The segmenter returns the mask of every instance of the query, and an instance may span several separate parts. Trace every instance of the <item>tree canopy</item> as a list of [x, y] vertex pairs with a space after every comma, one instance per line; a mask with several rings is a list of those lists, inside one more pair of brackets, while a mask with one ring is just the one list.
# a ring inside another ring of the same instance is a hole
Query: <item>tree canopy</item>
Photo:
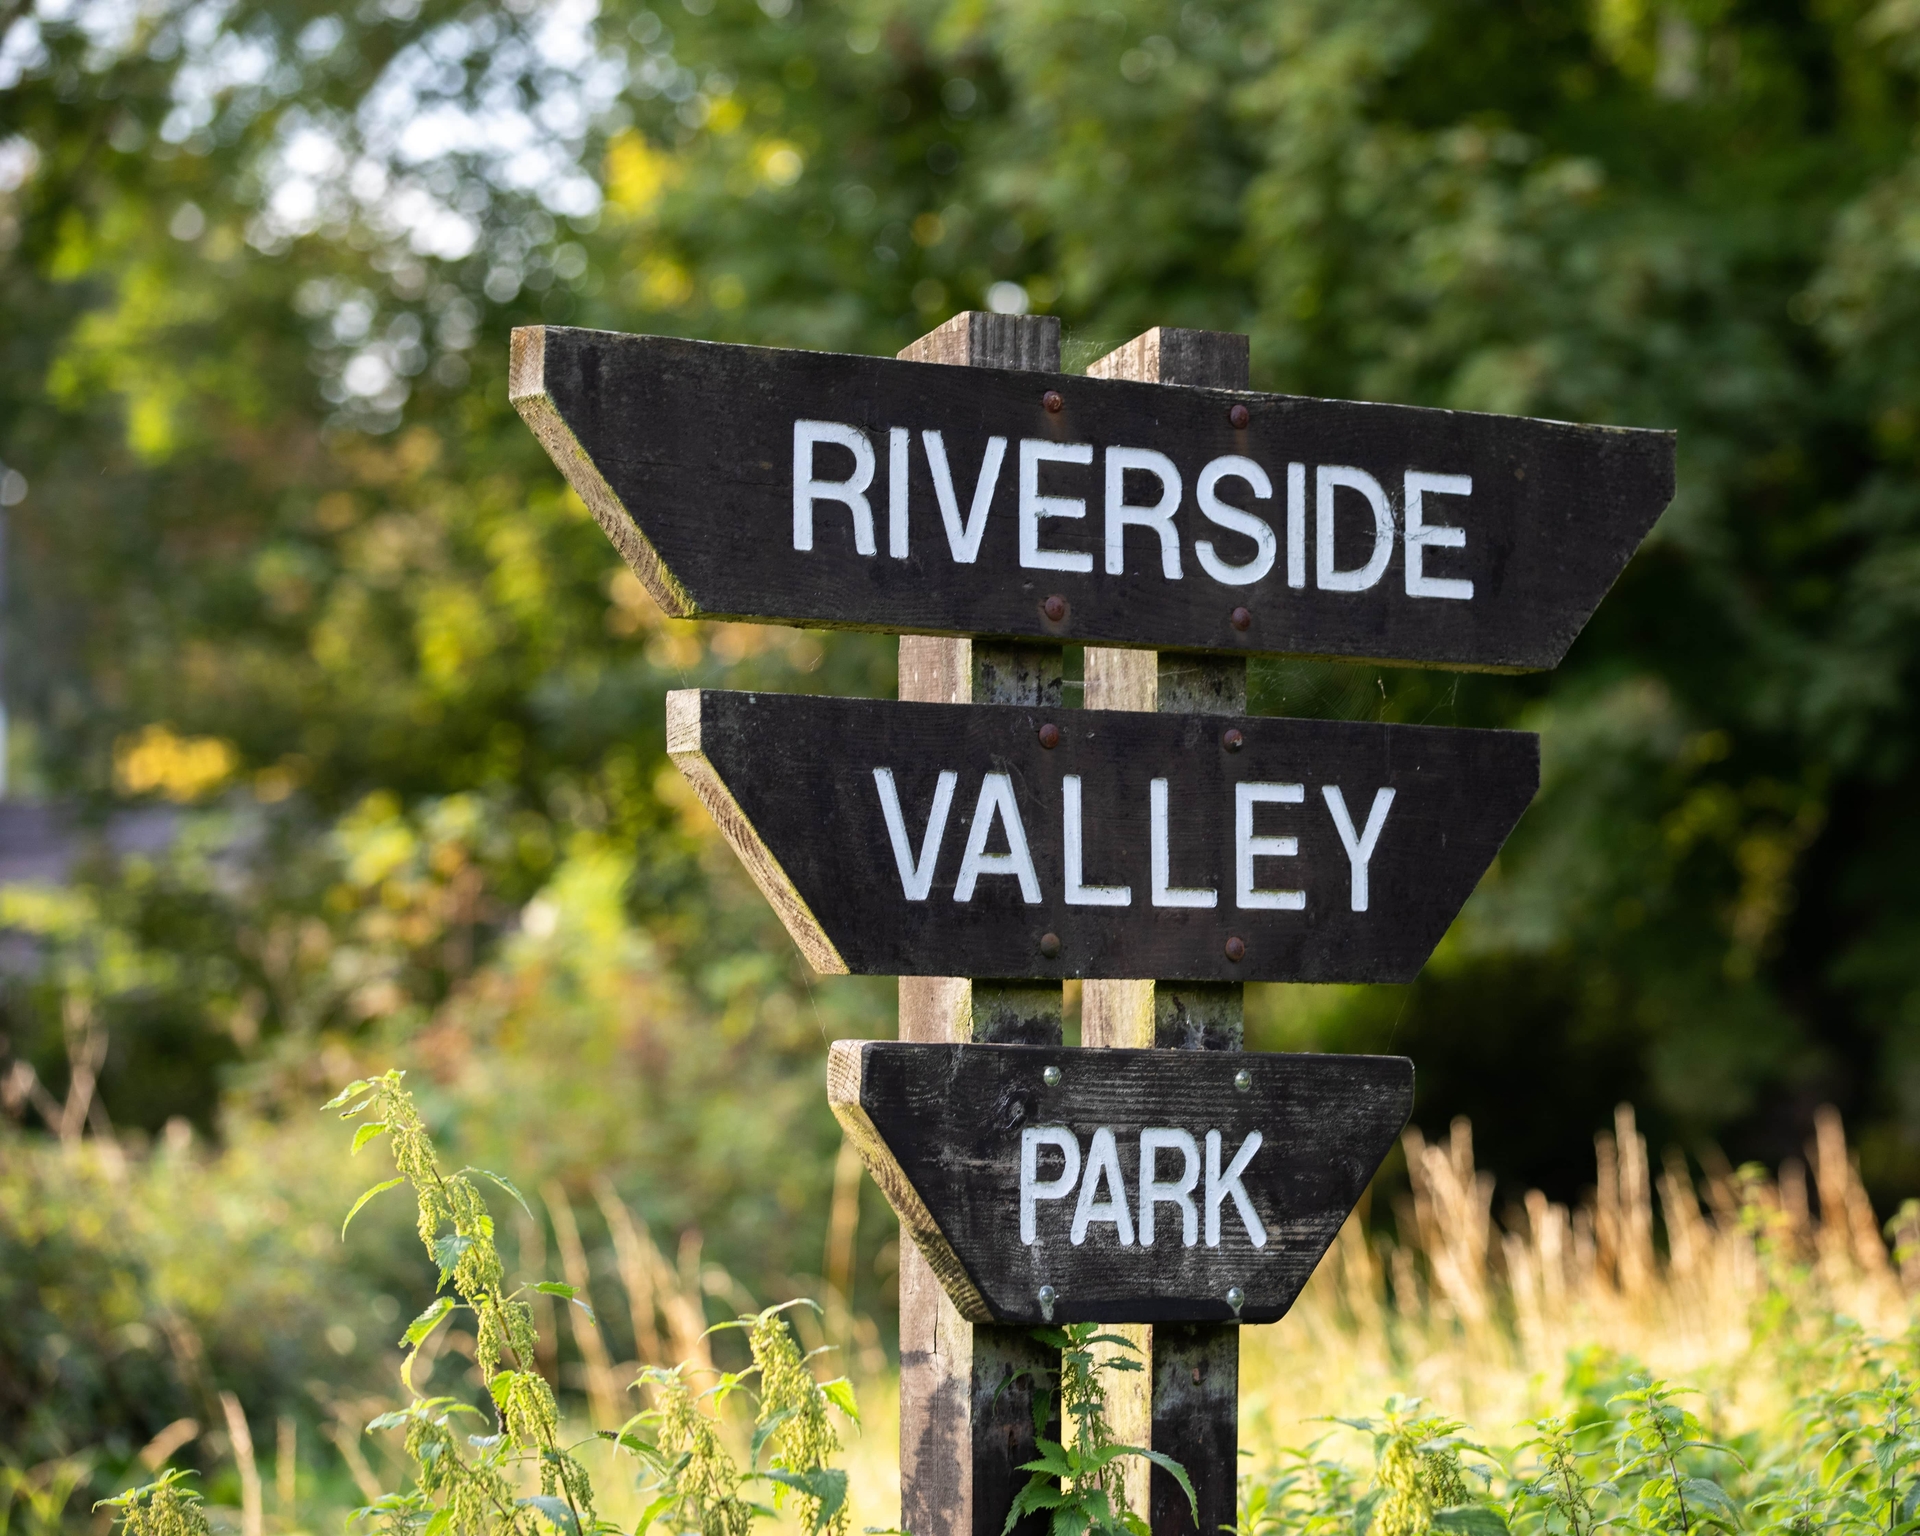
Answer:
[[[833, 1135], [815, 1088], [823, 1032], [889, 1029], [886, 986], [814, 982], [702, 822], [663, 755], [663, 691], [688, 681], [885, 694], [894, 662], [883, 640], [664, 621], [506, 404], [507, 331], [530, 320], [888, 354], [960, 308], [1057, 312], [1077, 366], [1155, 323], [1249, 332], [1257, 387], [1678, 429], [1680, 494], [1563, 668], [1505, 679], [1286, 662], [1255, 671], [1254, 707], [1267, 712], [1536, 727], [1545, 734], [1544, 792], [1421, 981], [1407, 989], [1263, 989], [1249, 1003], [1255, 1042], [1407, 1051], [1420, 1067], [1420, 1120], [1472, 1112], [1493, 1166], [1563, 1193], [1590, 1167], [1587, 1139], [1623, 1097], [1678, 1143], [1772, 1157], [1796, 1151], [1822, 1098], [1848, 1111], [1877, 1198], [1920, 1192], [1920, 727], [1914, 708], [1920, 622], [1920, 13], [1912, 0], [1017, 0], [364, 0], [33, 0], [0, 11], [0, 498], [8, 507], [7, 686], [15, 792], [81, 801], [96, 818], [137, 800], [182, 807], [171, 854], [96, 861], [66, 894], [9, 893], [0, 920], [36, 938], [3, 1001], [9, 1048], [57, 1084], [78, 1019], [106, 1039], [106, 1107], [123, 1124], [210, 1113], [217, 1089], [265, 1104], [379, 1040], [469, 1065], [496, 1111], [528, 1080], [570, 1105], [631, 1087], [660, 1117], [637, 1131], [586, 1112], [561, 1160], [635, 1147], [687, 1175], [683, 1211], [780, 1160], [779, 1126], [813, 1150], [781, 1175], [822, 1178]], [[712, 1119], [759, 1101], [770, 1119], [722, 1146]], [[581, 1059], [618, 1062], [621, 1076], [583, 1081]]]

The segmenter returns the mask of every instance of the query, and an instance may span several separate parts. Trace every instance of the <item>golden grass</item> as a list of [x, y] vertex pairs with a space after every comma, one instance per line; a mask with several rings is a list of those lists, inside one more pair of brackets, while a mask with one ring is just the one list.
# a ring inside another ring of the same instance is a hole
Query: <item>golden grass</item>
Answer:
[[[1414, 1129], [1404, 1139], [1412, 1191], [1396, 1213], [1394, 1236], [1370, 1235], [1351, 1218], [1290, 1315], [1277, 1325], [1247, 1329], [1242, 1341], [1241, 1442], [1250, 1475], [1327, 1433], [1326, 1416], [1371, 1413], [1392, 1393], [1412, 1394], [1465, 1421], [1490, 1445], [1516, 1444], [1526, 1421], [1563, 1407], [1569, 1357], [1590, 1350], [1702, 1390], [1695, 1405], [1722, 1435], [1782, 1424], [1796, 1389], [1782, 1347], [1807, 1344], [1836, 1312], [1886, 1336], [1908, 1329], [1920, 1289], [1920, 1213], [1904, 1210], [1893, 1250], [1882, 1237], [1835, 1111], [1821, 1110], [1806, 1164], [1791, 1161], [1777, 1173], [1712, 1167], [1698, 1186], [1681, 1159], [1669, 1159], [1656, 1174], [1630, 1108], [1620, 1108], [1613, 1133], [1597, 1138], [1595, 1194], [1575, 1209], [1531, 1192], [1517, 1210], [1495, 1217], [1493, 1177], [1475, 1166], [1469, 1123], [1456, 1120], [1445, 1143], [1429, 1143]], [[898, 1525], [897, 1382], [880, 1357], [872, 1324], [831, 1303], [823, 1319], [798, 1318], [806, 1344], [839, 1344], [858, 1382], [865, 1424], [846, 1439], [855, 1528]], [[610, 1190], [599, 1201], [622, 1238], [620, 1276], [635, 1308], [635, 1331], [666, 1356], [689, 1351], [698, 1289], [718, 1290], [715, 1272], [665, 1260], [643, 1230], [609, 1212]], [[589, 1393], [606, 1413], [631, 1374], [589, 1347]], [[1355, 1435], [1331, 1448], [1363, 1461], [1367, 1448]]]
[[[1560, 1407], [1569, 1356], [1596, 1347], [1669, 1379], [1698, 1387], [1725, 1433], [1779, 1421], [1793, 1389], [1787, 1372], [1775, 1367], [1770, 1319], [1789, 1330], [1837, 1311], [1880, 1333], [1900, 1334], [1911, 1320], [1919, 1274], [1902, 1274], [1878, 1228], [1835, 1111], [1822, 1109], [1807, 1166], [1790, 1161], [1775, 1178], [1757, 1169], [1710, 1169], [1701, 1189], [1677, 1157], [1655, 1173], [1629, 1107], [1621, 1106], [1614, 1134], [1598, 1137], [1595, 1195], [1574, 1210], [1532, 1192], [1504, 1226], [1493, 1217], [1493, 1178], [1474, 1167], [1470, 1125], [1456, 1120], [1446, 1144], [1429, 1144], [1413, 1129], [1404, 1138], [1413, 1196], [1398, 1214], [1398, 1240], [1370, 1242], [1352, 1219], [1288, 1318], [1273, 1327], [1248, 1330], [1242, 1353], [1242, 1444], [1261, 1458], [1316, 1437], [1319, 1416], [1370, 1410], [1395, 1391], [1416, 1394], [1497, 1442], [1512, 1443], [1514, 1426]], [[1903, 1226], [1900, 1251], [1915, 1246]]]

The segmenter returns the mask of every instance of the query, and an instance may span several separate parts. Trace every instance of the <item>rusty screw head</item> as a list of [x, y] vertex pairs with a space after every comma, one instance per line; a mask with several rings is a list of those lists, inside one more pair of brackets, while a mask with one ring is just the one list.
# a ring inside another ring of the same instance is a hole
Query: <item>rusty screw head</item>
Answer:
[[1042, 404], [1049, 413], [1058, 413], [1064, 408], [1064, 401], [1062, 396], [1058, 391], [1050, 390], [1043, 395]]
[[1038, 732], [1038, 738], [1042, 747], [1050, 750], [1057, 746], [1061, 738], [1061, 733], [1059, 727], [1050, 721], [1041, 725]]
[[1042, 611], [1049, 622], [1058, 623], [1064, 620], [1068, 611], [1067, 600], [1062, 596], [1055, 594], [1047, 597], [1042, 604]]
[[1245, 429], [1250, 423], [1250, 413], [1246, 405], [1236, 403], [1230, 408], [1229, 417], [1231, 425], [1236, 429]]
[[1232, 753], [1240, 751], [1245, 742], [1242, 732], [1236, 728], [1229, 728], [1222, 734], [1222, 745], [1227, 752]]
[[1061, 947], [1060, 940], [1056, 934], [1050, 932], [1042, 935], [1039, 946], [1041, 954], [1046, 958], [1051, 959], [1058, 955]]
[[1244, 942], [1239, 936], [1232, 936], [1227, 939], [1224, 947], [1226, 956], [1231, 962], [1238, 963], [1245, 957], [1246, 947]]
[[1251, 627], [1252, 617], [1250, 610], [1243, 605], [1232, 610], [1229, 619], [1231, 626], [1238, 631], [1245, 632]]

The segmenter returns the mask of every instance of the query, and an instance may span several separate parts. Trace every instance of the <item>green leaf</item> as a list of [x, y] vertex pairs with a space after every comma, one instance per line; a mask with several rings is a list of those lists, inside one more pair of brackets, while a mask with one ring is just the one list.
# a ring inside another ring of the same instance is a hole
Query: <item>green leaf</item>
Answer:
[[370, 1122], [358, 1128], [352, 1141], [350, 1155], [356, 1155], [368, 1143], [390, 1128], [386, 1122]]
[[533, 1284], [532, 1289], [539, 1293], [561, 1297], [578, 1306], [597, 1324], [597, 1319], [590, 1304], [582, 1298], [578, 1288], [561, 1282], [544, 1281]]
[[1740, 1522], [1738, 1511], [1725, 1491], [1708, 1478], [1686, 1478], [1681, 1485], [1682, 1497], [1697, 1507], [1712, 1511], [1714, 1518], [1732, 1528], [1738, 1529]]
[[1071, 1477], [1076, 1473], [1075, 1459], [1063, 1447], [1051, 1442], [1041, 1441], [1042, 1453], [1033, 1460], [1022, 1464], [1020, 1469], [1042, 1475], [1058, 1477]]
[[470, 1166], [462, 1172], [478, 1174], [490, 1180], [510, 1195], [519, 1204], [530, 1218], [533, 1214], [527, 1201], [511, 1180], [502, 1175], [487, 1169], [474, 1166]]
[[1021, 1495], [1022, 1513], [1043, 1509], [1054, 1509], [1071, 1500], [1075, 1496], [1063, 1490], [1053, 1480], [1043, 1477], [1035, 1477], [1024, 1488]]
[[657, 1519], [671, 1509], [679, 1502], [677, 1494], [667, 1493], [658, 1496], [642, 1510], [635, 1527], [633, 1536], [643, 1536]]
[[822, 1384], [821, 1390], [831, 1403], [856, 1424], [861, 1422], [853, 1384], [846, 1378], [837, 1378]]
[[1197, 1497], [1184, 1467], [1177, 1461], [1163, 1453], [1143, 1448], [1127, 1448], [1134, 1454], [1142, 1457], [1173, 1476], [1187, 1497], [1194, 1520], [1198, 1523]]
[[323, 1112], [338, 1109], [346, 1104], [348, 1100], [367, 1089], [371, 1084], [369, 1080], [361, 1079], [351, 1083], [322, 1106]]
[[473, 1246], [474, 1239], [456, 1232], [436, 1240], [433, 1246], [433, 1256], [439, 1269], [440, 1284], [444, 1285], [464, 1254]]
[[407, 1423], [411, 1416], [410, 1412], [403, 1410], [392, 1410], [380, 1414], [367, 1423], [363, 1432], [371, 1432], [399, 1427]]
[[456, 1304], [453, 1298], [443, 1296], [438, 1298], [410, 1324], [399, 1343], [403, 1347], [418, 1347], [441, 1321], [453, 1310]]
[[361, 1194], [349, 1211], [342, 1225], [341, 1236], [344, 1241], [348, 1227], [353, 1219], [368, 1202], [380, 1194], [405, 1182], [404, 1177], [396, 1177], [372, 1187]]
[[573, 1511], [563, 1499], [549, 1495], [539, 1495], [517, 1500], [518, 1507], [531, 1508], [543, 1517], [565, 1536], [581, 1536], [577, 1519]]
[[778, 1470], [753, 1475], [799, 1492], [817, 1501], [816, 1511], [809, 1528], [809, 1533], [817, 1533], [836, 1516], [846, 1499], [848, 1482], [847, 1473], [839, 1469], [821, 1468], [803, 1472], [793, 1472]]
[[1498, 1510], [1488, 1505], [1462, 1505], [1434, 1511], [1432, 1519], [1434, 1529], [1454, 1533], [1454, 1536], [1509, 1536], [1509, 1528], [1506, 1520]]
[[776, 1433], [784, 1423], [793, 1418], [799, 1409], [789, 1408], [764, 1421], [757, 1426], [750, 1443], [749, 1468], [757, 1468], [758, 1458], [767, 1441]]

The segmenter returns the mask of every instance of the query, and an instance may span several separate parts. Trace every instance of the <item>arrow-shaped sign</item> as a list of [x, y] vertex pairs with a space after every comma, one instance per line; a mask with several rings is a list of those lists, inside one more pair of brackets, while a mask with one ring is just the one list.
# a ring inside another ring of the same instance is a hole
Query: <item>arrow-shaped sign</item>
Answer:
[[538, 326], [513, 332], [512, 400], [657, 601], [668, 614], [909, 632], [1019, 636], [1120, 646], [1326, 656], [1467, 669], [1554, 667], [1673, 495], [1673, 434], [1470, 413], [743, 346]]
[[1359, 723], [884, 701], [684, 689], [668, 697], [668, 748], [816, 970], [872, 974], [1381, 982], [1411, 981], [1472, 890], [1538, 787], [1538, 738], [1528, 733]]
[[962, 1315], [974, 1321], [1272, 1322], [1286, 1313], [1406, 1122], [1412, 1105], [1413, 1065], [1401, 1057], [1151, 1051], [838, 1041], [829, 1052], [829, 1100], [867, 1166]]

